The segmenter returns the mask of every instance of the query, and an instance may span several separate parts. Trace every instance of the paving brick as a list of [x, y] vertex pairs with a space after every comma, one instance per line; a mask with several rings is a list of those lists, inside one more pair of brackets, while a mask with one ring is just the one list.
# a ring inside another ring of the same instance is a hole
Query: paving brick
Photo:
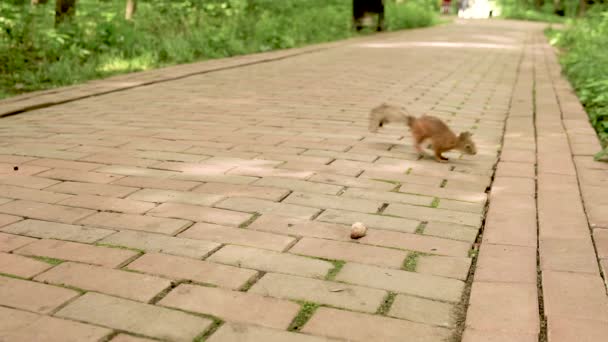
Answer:
[[125, 213], [140, 214], [144, 213], [155, 207], [155, 204], [146, 202], [131, 200], [133, 199], [125, 199], [101, 196], [83, 195], [77, 195], [60, 202], [60, 204], [68, 206], [91, 209], [103, 211], [121, 212]]
[[521, 150], [515, 149], [503, 149], [500, 158], [501, 161], [511, 162], [528, 163], [535, 163], [536, 159], [536, 155], [535, 155], [534, 151]]
[[392, 172], [372, 170], [365, 170], [358, 178], [363, 179], [375, 180], [378, 182], [382, 181], [382, 183], [390, 184], [394, 189], [398, 183], [415, 184], [428, 186], [431, 187], [439, 187], [444, 178], [426, 175], [421, 175], [405, 174], [403, 170], [399, 170], [398, 172]]
[[392, 183], [363, 178], [359, 178], [350, 176], [333, 174], [324, 172], [316, 172], [312, 177], [308, 178], [308, 181], [341, 186], [345, 186], [351, 188], [359, 188], [381, 190], [389, 191], [396, 187], [396, 184]]
[[122, 334], [119, 334], [110, 341], [115, 342], [152, 342], [155, 341], [150, 339], [124, 334], [120, 333]]
[[132, 153], [133, 155], [140, 158], [157, 160], [160, 161], [167, 161], [190, 162], [199, 162], [209, 157], [203, 157], [203, 156], [184, 153], [171, 152], [155, 151], [140, 151]]
[[282, 216], [268, 215], [262, 215], [246, 228], [250, 230], [268, 231], [269, 232], [294, 236], [303, 236], [345, 241], [350, 241], [350, 226], [313, 221]]
[[328, 209], [323, 212], [317, 219], [317, 220], [326, 222], [346, 224], [351, 225], [355, 222], [362, 222], [369, 228], [374, 228], [413, 233], [419, 225], [419, 222], [414, 220], [399, 218], [388, 216], [370, 214], [360, 213], [342, 210]]
[[324, 150], [310, 149], [302, 153], [302, 155], [307, 156], [317, 156], [322, 157], [335, 158], [367, 162], [372, 162], [378, 158], [377, 156], [371, 154], [367, 154], [350, 152], [341, 152]]
[[70, 262], [66, 262], [61, 264], [46, 272], [37, 276], [35, 280], [47, 283], [74, 287], [90, 291], [94, 291], [125, 298], [139, 301], [148, 302], [159, 293], [170, 286], [171, 282], [168, 280], [152, 276], [95, 266], [81, 264]]
[[30, 278], [52, 267], [50, 264], [18, 255], [5, 253], [0, 253], [0, 273], [12, 275], [24, 278]]
[[545, 315], [550, 319], [555, 316], [570, 318], [593, 319], [608, 322], [608, 298], [606, 295], [606, 289], [600, 276], [596, 275], [581, 273], [560, 272], [552, 271], [542, 271], [542, 280]]
[[368, 230], [367, 235], [359, 240], [362, 243], [396, 248], [447, 256], [463, 257], [467, 256], [471, 246], [469, 243], [453, 240], [444, 239], [431, 236], [380, 230]]
[[148, 214], [153, 216], [162, 217], [184, 219], [192, 221], [214, 223], [222, 225], [237, 226], [249, 220], [252, 214], [250, 214], [227, 210], [203, 207], [194, 205], [175, 203], [164, 203], [150, 211]]
[[198, 239], [223, 243], [248, 246], [277, 251], [282, 251], [294, 242], [294, 238], [287, 236], [255, 231], [251, 230], [205, 223], [198, 223], [179, 234], [179, 236], [194, 239]]
[[183, 191], [190, 190], [200, 185], [202, 183], [191, 181], [180, 180], [166, 179], [162, 179], [162, 181], [157, 178], [150, 177], [132, 176], [128, 176], [112, 182], [112, 184], [134, 187], [142, 188], [159, 189], [170, 190]]
[[80, 295], [77, 291], [64, 288], [47, 285], [29, 281], [0, 276], [0, 305], [40, 313], [48, 314], [64, 303]]
[[289, 192], [289, 190], [251, 185], [230, 184], [214, 183], [206, 183], [193, 190], [195, 192], [223, 195], [229, 197], [248, 197], [269, 200], [274, 201], [278, 201], [285, 197]]
[[272, 342], [281, 342], [285, 341], [296, 342], [323, 342], [336, 341], [336, 340], [315, 336], [284, 331], [272, 329], [239, 323], [226, 323], [219, 328], [208, 340], [210, 342], [253, 342], [257, 341]]
[[33, 176], [19, 176], [3, 174], [0, 174], [0, 184], [17, 186], [32, 189], [42, 189], [51, 186], [51, 185], [59, 183], [60, 181], [39, 177]]
[[408, 252], [385, 248], [354, 243], [312, 238], [303, 238], [288, 251], [291, 253], [322, 258], [329, 259], [350, 261], [386, 267], [397, 268], [401, 268]]
[[521, 342], [538, 342], [538, 334], [528, 334], [512, 332], [489, 331], [470, 329], [472, 328], [466, 328], [463, 334], [462, 342], [510, 342], [514, 341]]
[[[541, 239], [539, 252], [540, 256], [540, 265], [542, 270], [547, 270], [571, 272], [581, 272], [599, 274], [598, 266], [593, 244], [590, 238], [576, 239], [548, 239]], [[597, 254], [602, 257], [600, 253]]]
[[486, 223], [484, 228], [483, 241], [485, 243], [514, 245], [532, 247], [536, 247], [537, 239], [536, 205], [533, 197], [524, 195], [514, 194], [504, 194], [492, 200], [486, 218]]
[[481, 330], [499, 331], [532, 334], [538, 333], [540, 325], [536, 284], [502, 283], [481, 282], [475, 281], [472, 288], [466, 322], [466, 327]]
[[2, 196], [7, 198], [14, 199], [28, 200], [32, 201], [50, 203], [56, 203], [68, 198], [72, 196], [64, 194], [58, 193], [54, 190], [47, 188], [46, 190], [42, 190], [30, 189], [17, 186], [5, 185], [0, 185], [0, 192]]
[[304, 327], [302, 332], [318, 335], [339, 338], [351, 341], [384, 341], [388, 342], [393, 341], [403, 341], [404, 336], [407, 336], [409, 342], [430, 342], [446, 340], [451, 334], [450, 330], [444, 328], [431, 326], [424, 324], [374, 315], [365, 314], [322, 307], [318, 309], [316, 313]]
[[94, 242], [114, 233], [116, 231], [105, 229], [88, 227], [36, 220], [25, 220], [6, 226], [1, 229], [4, 232], [13, 234], [22, 235], [39, 238], [45, 238], [66, 240], [89, 243]]
[[254, 277], [257, 273], [257, 271], [218, 264], [206, 261], [157, 253], [147, 253], [142, 256], [131, 263], [126, 267], [129, 269], [179, 280], [185, 279], [232, 289], [238, 289]]
[[482, 215], [485, 209], [485, 204], [479, 203], [475, 203], [459, 201], [446, 199], [441, 199], [438, 204], [437, 208], [442, 209], [472, 213], [474, 213], [478, 215]]
[[351, 263], [347, 263], [337, 275], [335, 280], [349, 283], [401, 293], [413, 295], [427, 298], [452, 302], [459, 302], [464, 288], [464, 283], [458, 280], [417, 273], [358, 264]]
[[[138, 190], [138, 188], [121, 186], [118, 185], [74, 182], [69, 181], [60, 183], [45, 189], [46, 190], [60, 193], [82, 195], [90, 195], [112, 197], [124, 197]], [[64, 199], [70, 196], [64, 196], [63, 195]]]
[[453, 211], [440, 209], [409, 205], [407, 204], [391, 204], [384, 210], [383, 214], [416, 219], [423, 221], [436, 221], [453, 223], [477, 227], [481, 227], [481, 218], [479, 214]]
[[284, 199], [282, 203], [288, 203], [324, 209], [330, 208], [369, 213], [376, 213], [382, 205], [382, 202], [368, 200], [334, 196], [299, 192], [294, 192]]
[[404, 193], [422, 195], [430, 196], [461, 201], [477, 203], [485, 203], [486, 199], [486, 194], [482, 191], [466, 191], [455, 189], [441, 188], [415, 184], [404, 184], [399, 188], [399, 192]]
[[109, 329], [57, 318], [8, 308], [0, 307], [0, 340], [5, 341], [32, 341], [63, 342], [98, 341], [109, 335], [112, 331]]
[[269, 272], [273, 272], [319, 278], [324, 278], [328, 271], [335, 266], [329, 262], [290, 254], [279, 253], [267, 250], [241, 246], [227, 245], [209, 257], [208, 260], [210, 261]]
[[35, 239], [18, 235], [7, 234], [5, 233], [0, 233], [0, 252], [9, 252], [16, 249], [35, 241], [37, 240]]
[[492, 282], [510, 282], [535, 284], [537, 280], [537, 271], [536, 248], [531, 247], [489, 244], [490, 243], [482, 243], [476, 266], [475, 275], [475, 281]]
[[274, 298], [260, 296], [256, 294], [233, 291], [223, 289], [183, 284], [172, 291], [158, 303], [161, 305], [196, 312], [213, 315], [228, 321], [250, 323], [267, 327], [281, 329], [286, 329], [301, 307], [295, 303]]
[[388, 313], [389, 316], [405, 319], [410, 321], [423, 323], [433, 325], [442, 326], [450, 328], [454, 327], [456, 321], [454, 315], [453, 317], [454, 306], [450, 304], [421, 298], [403, 295], [397, 295]]
[[319, 209], [290, 204], [284, 203], [277, 203], [272, 201], [250, 198], [230, 198], [215, 205], [216, 207], [226, 209], [239, 211], [243, 212], [265, 214], [271, 213], [275, 215], [287, 216], [300, 218], [309, 219], [316, 215], [320, 211]]
[[137, 252], [121, 249], [98, 246], [67, 241], [42, 239], [31, 243], [15, 251], [15, 253], [26, 255], [55, 258], [55, 259], [75, 261], [109, 267], [116, 267], [137, 255]]
[[548, 340], [554, 342], [566, 342], [570, 341], [591, 342], [602, 341], [608, 334], [608, 324], [604, 321], [588, 319], [574, 319], [567, 317], [552, 317], [548, 320], [547, 335]]
[[466, 280], [468, 275], [471, 264], [471, 259], [463, 257], [430, 256], [423, 256], [418, 257], [416, 269], [418, 273], [434, 275], [463, 280]]
[[122, 230], [134, 230], [173, 235], [192, 224], [186, 220], [147, 216], [105, 212], [98, 212], [80, 221], [81, 224], [85, 225], [101, 227]]
[[[159, 170], [133, 166], [113, 165], [109, 165], [94, 170], [98, 173], [106, 173], [110, 174], [126, 176], [145, 177], [150, 177], [167, 178], [173, 176], [179, 175], [179, 173], [174, 171]], [[119, 179], [121, 177], [115, 177], [115, 179]]]
[[[87, 293], [60, 310], [55, 316], [86, 322], [151, 337], [176, 341], [191, 341], [197, 336], [208, 328], [213, 323], [210, 319], [199, 317], [181, 312], [151, 305], [95, 293]], [[101, 310], [90, 310], [95, 307], [105, 309]]]
[[70, 169], [54, 169], [38, 174], [39, 177], [43, 177], [53, 179], [65, 181], [71, 181], [91, 183], [106, 184], [116, 180], [120, 178], [120, 176], [95, 172], [83, 171], [76, 170]]
[[530, 163], [510, 162], [506, 161], [502, 161], [497, 164], [496, 175], [497, 178], [504, 177], [516, 177], [535, 178], [535, 173], [534, 162]]
[[56, 159], [50, 159], [45, 158], [29, 161], [27, 164], [42, 166], [52, 168], [64, 169], [68, 169], [82, 171], [90, 171], [96, 168], [104, 166], [101, 164], [93, 163], [78, 161], [72, 161]]
[[2, 214], [0, 214], [0, 227], [2, 227], [19, 221], [23, 219], [22, 218], [17, 216]]
[[73, 223], [81, 219], [94, 213], [96, 211], [80, 208], [74, 208], [66, 206], [43, 203], [24, 200], [17, 200], [0, 206], [0, 212], [29, 218], [66, 223]]
[[268, 273], [256, 282], [248, 292], [279, 298], [314, 302], [353, 310], [373, 313], [378, 309], [387, 293], [386, 291], [357, 286], [348, 285], [340, 283], [281, 274]]
[[335, 195], [343, 188], [342, 186], [327, 184], [305, 181], [301, 180], [277, 177], [265, 177], [253, 183], [255, 185], [279, 188], [288, 189], [296, 191], [303, 191], [307, 192], [331, 195]]
[[122, 231], [105, 238], [99, 242], [104, 244], [140, 249], [149, 252], [161, 252], [174, 255], [196, 258], [202, 258], [218, 248], [220, 244], [212, 242], [167, 236], [145, 232], [127, 231]]
[[492, 193], [515, 193], [527, 195], [534, 195], [536, 191], [535, 187], [535, 183], [534, 179], [529, 178], [509, 177], [496, 177], [492, 186]]
[[[29, 157], [20, 156], [12, 155], [4, 155], [0, 154], [0, 162], [4, 163], [13, 164], [20, 164], [35, 161], [40, 159]], [[40, 166], [44, 166], [46, 165], [42, 165]]]
[[360, 188], [348, 188], [341, 197], [349, 197], [380, 201], [388, 203], [400, 203], [430, 206], [433, 201], [433, 197], [397, 193], [393, 192], [368, 190]]
[[[593, 229], [593, 236], [595, 244], [595, 247], [597, 251], [597, 256], [601, 259], [608, 258], [608, 230], [604, 229]], [[580, 251], [585, 254], [588, 257], [589, 253], [593, 254], [593, 247], [591, 247], [585, 242], [589, 241], [584, 239], [585, 243], [584, 245], [585, 249]]]
[[225, 198], [224, 196], [217, 195], [170, 190], [150, 189], [142, 189], [130, 195], [128, 198], [133, 200], [162, 203], [167, 202], [191, 204], [205, 206], [211, 206]]

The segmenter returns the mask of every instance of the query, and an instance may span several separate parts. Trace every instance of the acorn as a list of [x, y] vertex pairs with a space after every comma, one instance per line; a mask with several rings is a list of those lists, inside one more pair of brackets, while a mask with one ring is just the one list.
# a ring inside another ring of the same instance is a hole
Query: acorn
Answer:
[[351, 236], [350, 234], [351, 239], [358, 239], [365, 236], [366, 234], [367, 228], [364, 224], [360, 222], [355, 222], [351, 227]]

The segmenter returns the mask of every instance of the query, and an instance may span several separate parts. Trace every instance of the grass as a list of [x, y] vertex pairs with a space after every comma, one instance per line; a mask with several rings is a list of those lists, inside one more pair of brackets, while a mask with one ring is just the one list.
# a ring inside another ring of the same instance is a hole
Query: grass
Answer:
[[302, 328], [303, 325], [311, 318], [314, 313], [320, 306], [319, 304], [312, 302], [301, 302], [301, 309], [293, 320], [288, 328], [288, 331], [297, 331]]
[[597, 151], [596, 160], [608, 160], [608, 6], [593, 6], [588, 11], [586, 16], [573, 22], [564, 30], [547, 29], [546, 31], [551, 43], [560, 49], [560, 61], [563, 71], [576, 91], [577, 95], [589, 116], [591, 123], [595, 129], [602, 145], [603, 151]]
[[416, 270], [418, 259], [421, 255], [421, 253], [417, 252], [409, 252], [403, 263], [402, 269], [411, 272], [415, 272]]
[[440, 200], [438, 197], [435, 197], [432, 202], [430, 206], [433, 208], [437, 208], [439, 206]]
[[48, 257], [38, 256], [27, 256], [29, 257], [55, 266], [60, 264], [64, 262], [64, 260], [57, 259]]
[[[44, 5], [31, 6], [29, 0], [6, 0], [0, 2], [0, 99], [31, 91], [79, 83], [108, 76], [209, 59], [288, 48], [348, 38], [357, 35], [351, 28], [352, 0], [204, 0], [138, 1], [138, 8], [133, 21], [124, 20], [125, 0], [78, 0], [75, 18], [58, 27], [54, 28], [54, 0]], [[400, 3], [388, 1], [386, 5], [386, 28], [391, 31], [408, 28], [428, 26], [438, 23], [437, 4], [431, 0], [410, 0]]]
[[389, 292], [381, 305], [378, 309], [376, 313], [376, 314], [383, 315], [387, 315], [394, 301], [397, 294], [394, 292]]
[[334, 264], [334, 268], [330, 269], [325, 278], [325, 280], [331, 280], [335, 279], [336, 276], [343, 267], [345, 263], [345, 261], [339, 260], [328, 260]]

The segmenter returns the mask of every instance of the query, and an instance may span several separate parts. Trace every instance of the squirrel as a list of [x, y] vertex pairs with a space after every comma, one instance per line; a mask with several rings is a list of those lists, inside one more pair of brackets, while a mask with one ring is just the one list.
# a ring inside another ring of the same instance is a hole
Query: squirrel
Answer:
[[404, 122], [409, 127], [413, 137], [416, 150], [421, 155], [425, 155], [421, 145], [426, 139], [431, 139], [432, 147], [434, 151], [435, 159], [439, 162], [445, 162], [449, 159], [441, 155], [443, 153], [454, 149], [473, 156], [477, 153], [476, 146], [472, 140], [472, 133], [464, 131], [457, 136], [442, 120], [434, 116], [424, 115], [417, 118], [409, 115], [401, 108], [384, 103], [379, 106], [372, 109], [370, 113], [369, 122], [369, 131], [375, 133], [378, 129], [388, 123]]

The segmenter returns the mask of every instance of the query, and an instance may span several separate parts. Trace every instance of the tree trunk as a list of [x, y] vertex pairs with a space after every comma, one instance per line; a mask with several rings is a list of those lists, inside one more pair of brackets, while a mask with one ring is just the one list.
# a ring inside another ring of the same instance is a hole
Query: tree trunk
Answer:
[[587, 5], [587, 0], [580, 0], [579, 5], [579, 11], [578, 15], [583, 17], [586, 11]]
[[127, 20], [132, 20], [132, 18], [136, 11], [137, 7], [137, 1], [135, 0], [127, 0], [125, 16], [126, 21]]
[[47, 0], [31, 0], [31, 5], [36, 5], [45, 4], [49, 1]]
[[76, 0], [56, 0], [55, 15], [55, 27], [67, 19], [71, 18], [75, 14], [76, 8]]

